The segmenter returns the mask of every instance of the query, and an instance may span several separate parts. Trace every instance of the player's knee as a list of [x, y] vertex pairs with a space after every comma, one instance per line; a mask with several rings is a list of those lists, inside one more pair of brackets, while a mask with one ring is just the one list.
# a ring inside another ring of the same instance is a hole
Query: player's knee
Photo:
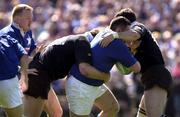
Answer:
[[64, 116], [63, 115], [63, 110], [61, 109], [60, 113], [60, 117]]
[[63, 112], [56, 114], [52, 117], [62, 117], [63, 116]]
[[111, 109], [114, 113], [118, 113], [120, 109], [120, 107], [119, 103], [115, 103], [112, 105], [112, 109]]
[[63, 112], [62, 108], [58, 108], [60, 109], [57, 109], [55, 113], [54, 112], [52, 117], [62, 117], [63, 116]]
[[62, 109], [59, 113], [59, 116], [57, 117], [62, 117], [63, 115], [63, 111]]
[[120, 108], [118, 103], [113, 103], [112, 105], [105, 109], [104, 107], [103, 112], [104, 113], [118, 113]]

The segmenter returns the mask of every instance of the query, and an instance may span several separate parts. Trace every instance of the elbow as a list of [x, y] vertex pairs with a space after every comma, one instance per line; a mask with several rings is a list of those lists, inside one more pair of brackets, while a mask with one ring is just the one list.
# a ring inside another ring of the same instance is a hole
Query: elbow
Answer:
[[136, 40], [140, 38], [140, 34], [138, 32], [130, 30], [133, 31], [128, 35], [131, 35], [131, 39], [134, 40]]
[[136, 68], [134, 72], [135, 73], [139, 73], [141, 70], [141, 66], [139, 62], [136, 62]]
[[139, 73], [141, 70], [141, 66], [139, 62], [137, 62], [132, 66], [129, 68], [135, 73]]
[[136, 40], [140, 38], [139, 36], [135, 34], [133, 37], [134, 40]]

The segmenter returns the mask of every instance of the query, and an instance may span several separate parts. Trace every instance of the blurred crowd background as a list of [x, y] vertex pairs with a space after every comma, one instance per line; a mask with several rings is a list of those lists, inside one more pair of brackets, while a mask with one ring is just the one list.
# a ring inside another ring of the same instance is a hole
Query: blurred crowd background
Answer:
[[[72, 34], [83, 33], [97, 27], [104, 27], [108, 25], [112, 19], [116, 12], [123, 8], [130, 7], [135, 11], [137, 16], [137, 20], [143, 23], [151, 30], [153, 35], [156, 39], [161, 49], [167, 68], [171, 71], [173, 78], [174, 83], [172, 89], [165, 111], [169, 117], [180, 117], [180, 0], [0, 0], [0, 29], [6, 26], [10, 23], [11, 17], [10, 17], [13, 6], [20, 3], [24, 3], [29, 5], [34, 8], [34, 17], [32, 25], [31, 25], [34, 36], [35, 41], [39, 44], [45, 43], [46, 44], [58, 38]], [[111, 72], [112, 76], [109, 86], [117, 98], [120, 104], [121, 109], [119, 113], [118, 117], [134, 117], [137, 111], [139, 101], [143, 91], [143, 88], [140, 82], [140, 74], [133, 74], [122, 76], [114, 67]], [[64, 80], [59, 80], [55, 82], [54, 81], [53, 85], [64, 111], [63, 117], [68, 117], [68, 108], [65, 96], [64, 89]], [[92, 117], [95, 117], [99, 111], [98, 109], [94, 107], [91, 114]], [[1, 114], [0, 117], [4, 117]]]

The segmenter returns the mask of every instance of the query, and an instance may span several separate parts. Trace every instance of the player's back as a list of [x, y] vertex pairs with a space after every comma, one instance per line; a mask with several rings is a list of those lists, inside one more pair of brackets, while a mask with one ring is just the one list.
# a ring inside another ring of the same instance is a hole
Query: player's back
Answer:
[[56, 40], [49, 44], [41, 55], [40, 58], [43, 64], [43, 68], [52, 74], [53, 74], [53, 77], [56, 78], [58, 77], [61, 78], [65, 77], [68, 73], [71, 67], [75, 62], [75, 41], [73, 36], [68, 36]]

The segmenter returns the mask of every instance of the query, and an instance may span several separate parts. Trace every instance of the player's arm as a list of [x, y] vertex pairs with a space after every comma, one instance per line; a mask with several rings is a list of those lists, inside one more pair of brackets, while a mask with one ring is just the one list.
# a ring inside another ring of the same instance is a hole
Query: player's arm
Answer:
[[129, 69], [135, 73], [139, 73], [141, 69], [141, 66], [139, 62], [137, 61], [136, 63], [129, 67]]
[[21, 68], [20, 73], [21, 71], [21, 77], [20, 82], [21, 90], [23, 91], [27, 90], [28, 86], [28, 74], [27, 70], [28, 66], [27, 59], [28, 61], [28, 55], [23, 55], [20, 60], [20, 64]]
[[108, 81], [110, 76], [109, 73], [105, 73], [98, 70], [92, 66], [91, 67], [92, 61], [92, 57], [91, 48], [89, 42], [85, 40], [83, 38], [78, 40], [77, 39], [75, 51], [76, 60], [79, 66], [79, 70], [81, 73], [81, 74], [93, 79], [104, 80], [104, 81]]
[[40, 45], [33, 49], [29, 57], [29, 61], [32, 61], [33, 57], [38, 53], [39, 53], [47, 46], [43, 44]]
[[87, 77], [92, 79], [103, 80], [105, 82], [109, 81], [110, 77], [110, 73], [108, 73], [102, 72], [98, 70], [94, 67], [87, 63], [80, 63], [79, 65], [79, 69], [81, 74], [86, 76]]
[[20, 84], [22, 91], [23, 91], [27, 90], [28, 86], [28, 73], [27, 72], [28, 64], [27, 60], [28, 62], [28, 57], [27, 53], [23, 47], [16, 41], [13, 41], [14, 46], [13, 47], [15, 48], [16, 54], [18, 57], [20, 61], [20, 67], [21, 67], [20, 71], [21, 73]]
[[119, 62], [118, 61], [115, 65], [120, 73], [125, 75], [131, 73], [131, 72], [138, 73], [140, 72], [141, 68], [141, 66], [139, 62], [137, 60], [135, 63], [128, 67], [127, 67], [123, 65]]
[[132, 29], [122, 32], [115, 33], [113, 34], [113, 38], [118, 38], [122, 39], [126, 41], [133, 41], [139, 39], [141, 35], [136, 31]]
[[101, 44], [102, 47], [106, 47], [107, 46], [115, 39], [121, 39], [125, 41], [133, 41], [137, 40], [141, 37], [142, 29], [138, 26], [136, 26], [132, 29], [131, 29], [121, 32], [114, 32], [113, 34], [109, 35], [106, 37], [104, 37], [100, 44]]
[[106, 48], [109, 48], [109, 57], [110, 55], [112, 59], [113, 57], [115, 61], [116, 59], [118, 63], [127, 68], [131, 71], [136, 73], [140, 72], [141, 68], [141, 66], [139, 62], [137, 60], [132, 54], [127, 47], [127, 45], [121, 41], [121, 43], [119, 43], [119, 40], [113, 40], [115, 41]]

